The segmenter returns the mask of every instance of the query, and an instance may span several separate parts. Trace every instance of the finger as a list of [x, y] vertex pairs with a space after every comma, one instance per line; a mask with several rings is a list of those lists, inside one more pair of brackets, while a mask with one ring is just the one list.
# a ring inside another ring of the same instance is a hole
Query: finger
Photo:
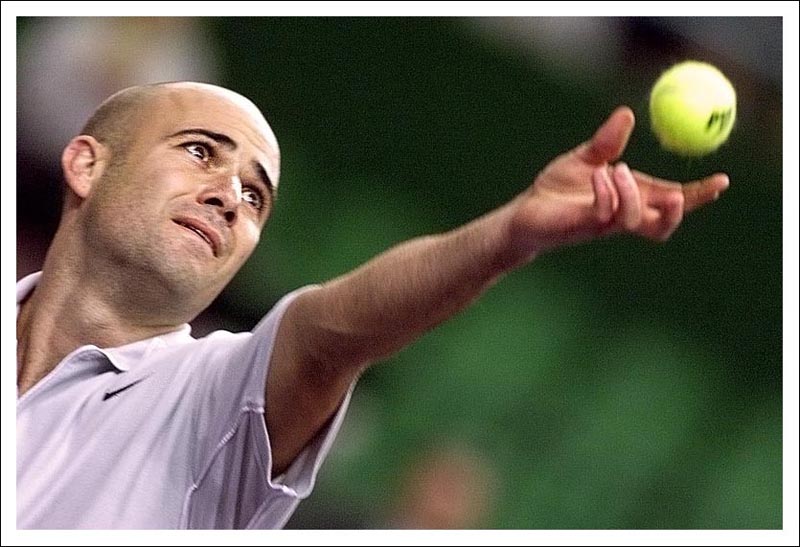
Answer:
[[595, 200], [594, 207], [597, 220], [602, 224], [607, 224], [611, 220], [614, 210], [614, 190], [606, 168], [602, 167], [594, 170], [592, 176], [593, 188], [594, 186]]
[[619, 158], [625, 148], [635, 123], [635, 118], [631, 109], [625, 105], [616, 109], [596, 132], [590, 140], [578, 146], [576, 152], [581, 159], [592, 165], [600, 165], [606, 162], [611, 162]]
[[613, 180], [617, 191], [619, 195], [619, 202], [618, 221], [627, 231], [633, 231], [637, 229], [641, 222], [642, 213], [641, 200], [639, 189], [628, 167], [625, 163], [620, 163], [614, 167], [613, 174]]
[[678, 193], [678, 199], [665, 200], [659, 207], [649, 207], [647, 211], [643, 216], [643, 221], [642, 234], [653, 240], [664, 242], [675, 232], [682, 222], [683, 216], [683, 205], [682, 194]]
[[683, 185], [684, 205], [684, 212], [689, 212], [718, 198], [720, 194], [728, 188], [730, 183], [728, 175], [719, 173], [702, 180], [689, 183]]
[[656, 208], [646, 207], [642, 214], [642, 226], [639, 233], [648, 239], [660, 241], [661, 239], [660, 234], [661, 236], [662, 215], [660, 210]]
[[643, 172], [635, 170], [631, 170], [632, 173], [636, 181], [649, 193], [657, 196], [667, 194], [674, 191], [681, 191], [682, 187], [682, 184], [678, 182], [658, 178]]
[[645, 209], [642, 216], [642, 226], [640, 231], [645, 237], [657, 241], [666, 241], [675, 231], [682, 221], [684, 214], [684, 200], [683, 187], [680, 183], [656, 178], [638, 171], [631, 171], [639, 186]]
[[672, 194], [680, 190], [680, 197], [684, 212], [689, 212], [710, 201], [717, 199], [721, 193], [729, 187], [729, 177], [722, 173], [715, 174], [704, 179], [684, 184], [657, 178], [639, 171], [631, 171], [639, 184], [643, 185], [647, 195], [652, 197], [654, 202], [659, 203], [665, 200], [672, 201], [676, 198]]

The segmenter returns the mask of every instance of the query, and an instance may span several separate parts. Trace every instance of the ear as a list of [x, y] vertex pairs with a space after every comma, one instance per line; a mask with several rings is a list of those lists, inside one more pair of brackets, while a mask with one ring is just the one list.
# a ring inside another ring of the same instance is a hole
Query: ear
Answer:
[[86, 198], [95, 182], [100, 179], [105, 165], [105, 147], [92, 136], [80, 135], [73, 138], [67, 145], [62, 154], [62, 167], [67, 184], [74, 193], [82, 199]]

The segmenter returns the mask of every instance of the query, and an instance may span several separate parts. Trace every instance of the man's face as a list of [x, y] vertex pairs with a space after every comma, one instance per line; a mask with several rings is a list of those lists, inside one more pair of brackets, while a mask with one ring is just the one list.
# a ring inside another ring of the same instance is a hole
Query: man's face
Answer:
[[86, 201], [87, 243], [116, 270], [122, 268], [131, 274], [147, 278], [160, 293], [166, 291], [181, 309], [179, 315], [194, 315], [207, 306], [231, 279], [254, 250], [262, 228], [271, 212], [279, 171], [279, 152], [273, 134], [258, 111], [234, 94], [203, 87], [177, 87], [168, 89], [150, 102], [141, 114], [141, 124], [132, 128], [122, 164], [109, 169], [91, 191]]

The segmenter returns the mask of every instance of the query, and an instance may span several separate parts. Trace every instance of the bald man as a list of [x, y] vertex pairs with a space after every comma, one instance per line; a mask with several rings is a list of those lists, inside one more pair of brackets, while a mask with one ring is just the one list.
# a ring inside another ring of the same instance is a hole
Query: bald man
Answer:
[[212, 302], [252, 253], [276, 202], [281, 157], [275, 136], [255, 104], [231, 91], [206, 84], [179, 82], [126, 89], [109, 98], [63, 151], [62, 164], [67, 191], [61, 222], [41, 272], [25, 277], [17, 285], [17, 507], [19, 528], [276, 528], [284, 526], [299, 501], [310, 493], [319, 468], [339, 428], [354, 383], [365, 368], [395, 352], [469, 304], [503, 274], [554, 248], [624, 231], [662, 242], [678, 227], [685, 213], [716, 199], [729, 183], [723, 173], [687, 184], [659, 180], [618, 163], [635, 122], [631, 110], [619, 107], [588, 141], [553, 160], [521, 194], [507, 204], [455, 230], [402, 243], [341, 278], [287, 294], [249, 333], [216, 332], [202, 339], [192, 338], [187, 324]]

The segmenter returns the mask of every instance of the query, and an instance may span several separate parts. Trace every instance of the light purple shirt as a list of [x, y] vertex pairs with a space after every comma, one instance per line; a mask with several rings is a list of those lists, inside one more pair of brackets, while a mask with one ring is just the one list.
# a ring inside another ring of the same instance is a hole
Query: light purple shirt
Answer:
[[[351, 390], [327, 428], [308, 445], [282, 476], [273, 478], [269, 437], [264, 420], [266, 374], [280, 318], [301, 289], [285, 296], [249, 334], [218, 331], [198, 340], [191, 337], [189, 324], [167, 334], [112, 349], [87, 345], [76, 349], [17, 401], [17, 528], [78, 529], [282, 528], [301, 500], [310, 494], [321, 463], [329, 451], [348, 406]], [[36, 286], [40, 272], [20, 280], [17, 285], [17, 307]]]

